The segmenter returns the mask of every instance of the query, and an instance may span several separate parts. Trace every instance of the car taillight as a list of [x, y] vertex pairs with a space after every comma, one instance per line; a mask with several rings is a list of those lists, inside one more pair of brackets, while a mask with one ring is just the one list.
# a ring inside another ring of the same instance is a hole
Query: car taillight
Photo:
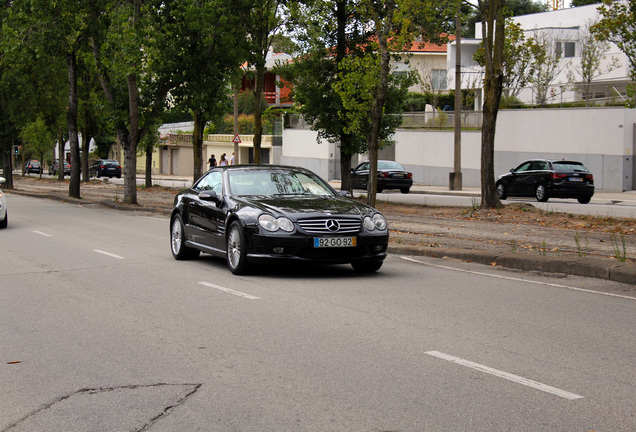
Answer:
[[561, 179], [567, 177], [567, 174], [560, 173], [556, 173], [554, 172], [550, 174], [550, 177], [553, 179]]
[[407, 173], [406, 176], [407, 179], [411, 179], [412, 177], [412, 173]]
[[593, 181], [593, 174], [587, 174], [586, 173], [585, 178], [591, 181]]
[[384, 178], [390, 177], [389, 176], [389, 174], [385, 172], [380, 172], [378, 176]]

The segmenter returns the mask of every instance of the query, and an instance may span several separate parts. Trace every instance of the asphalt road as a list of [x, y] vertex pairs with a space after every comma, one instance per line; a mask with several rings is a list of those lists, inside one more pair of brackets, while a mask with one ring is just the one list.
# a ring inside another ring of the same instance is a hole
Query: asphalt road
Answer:
[[379, 273], [360, 277], [347, 266], [308, 268], [270, 268], [250, 277], [233, 277], [223, 261], [205, 256], [194, 262], [177, 262], [170, 255], [166, 217], [8, 195], [12, 222], [0, 235], [0, 431], [139, 430], [168, 431], [636, 431], [636, 346], [632, 332], [636, 325], [636, 296], [623, 294], [624, 285], [607, 281], [570, 277], [556, 279], [457, 261], [391, 255]]

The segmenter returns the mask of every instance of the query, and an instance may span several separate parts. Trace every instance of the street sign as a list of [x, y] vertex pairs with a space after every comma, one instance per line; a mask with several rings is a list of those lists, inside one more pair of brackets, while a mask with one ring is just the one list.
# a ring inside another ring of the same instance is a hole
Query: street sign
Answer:
[[232, 142], [236, 144], [238, 144], [242, 142], [239, 136], [239, 134], [236, 134], [233, 139]]

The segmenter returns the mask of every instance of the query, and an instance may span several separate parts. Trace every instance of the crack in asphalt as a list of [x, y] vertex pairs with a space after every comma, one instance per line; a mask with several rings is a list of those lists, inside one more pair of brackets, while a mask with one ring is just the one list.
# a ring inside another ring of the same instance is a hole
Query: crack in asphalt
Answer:
[[181, 405], [191, 396], [201, 388], [202, 384], [178, 384], [157, 383], [153, 384], [138, 384], [108, 387], [86, 388], [75, 391], [67, 395], [61, 396], [40, 408], [30, 413], [11, 424], [0, 432], [8, 432], [27, 420], [36, 415], [50, 409], [56, 405], [74, 396], [80, 396], [84, 394], [96, 394], [110, 392], [120, 390], [132, 390], [142, 388], [147, 388], [167, 386], [178, 387], [191, 387], [191, 389], [182, 397], [177, 400], [174, 404], [164, 407], [162, 412], [152, 418], [140, 428], [135, 429], [134, 432], [139, 432], [146, 431], [156, 422], [168, 414], [175, 408]]

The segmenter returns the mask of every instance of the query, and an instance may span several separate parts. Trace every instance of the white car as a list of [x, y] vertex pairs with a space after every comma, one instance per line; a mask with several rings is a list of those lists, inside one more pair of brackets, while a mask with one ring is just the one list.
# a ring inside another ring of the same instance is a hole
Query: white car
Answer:
[[[6, 228], [8, 223], [8, 217], [7, 212], [6, 201], [5, 196], [1, 190], [0, 191], [0, 228]], [[6, 180], [2, 177], [0, 177], [0, 184], [3, 184]]]

